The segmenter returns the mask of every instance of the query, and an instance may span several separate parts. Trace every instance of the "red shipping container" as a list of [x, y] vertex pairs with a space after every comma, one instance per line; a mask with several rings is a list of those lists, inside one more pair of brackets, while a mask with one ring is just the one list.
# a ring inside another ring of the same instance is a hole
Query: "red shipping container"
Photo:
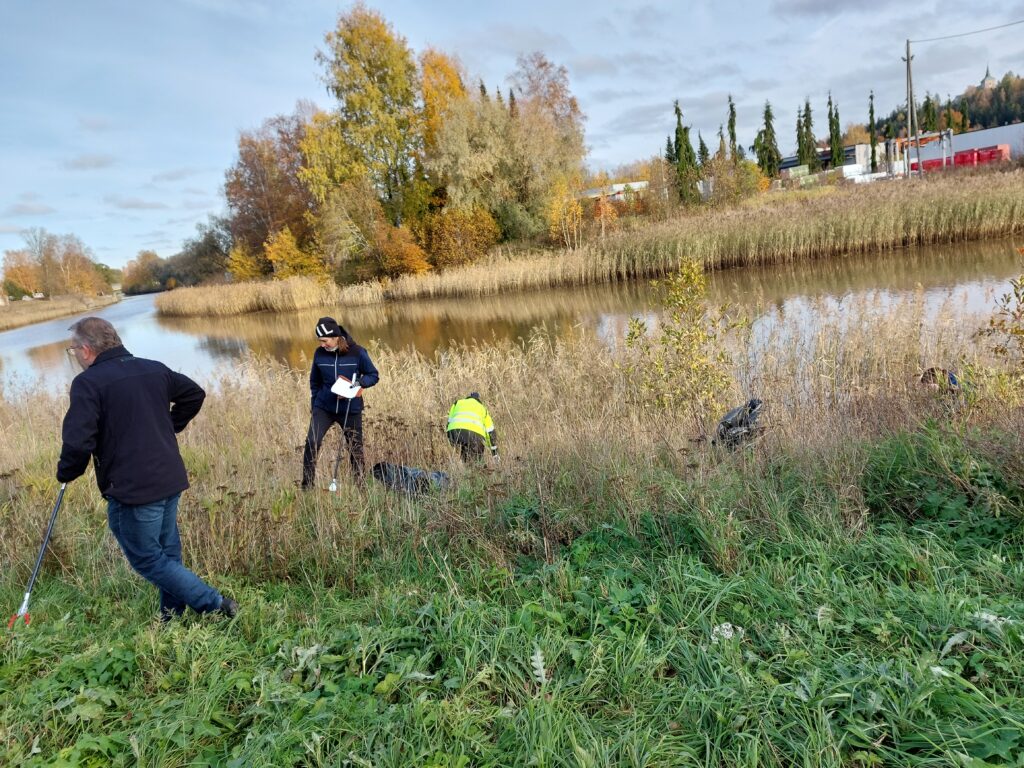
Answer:
[[971, 149], [961, 151], [954, 154], [954, 164], [957, 166], [973, 166], [977, 164], [977, 150]]

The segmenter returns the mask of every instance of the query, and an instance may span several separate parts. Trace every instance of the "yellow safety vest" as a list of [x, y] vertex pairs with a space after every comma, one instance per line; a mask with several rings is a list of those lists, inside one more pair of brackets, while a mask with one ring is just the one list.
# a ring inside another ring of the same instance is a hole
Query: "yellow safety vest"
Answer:
[[447, 431], [463, 429], [484, 437], [489, 447], [490, 443], [489, 433], [494, 432], [494, 426], [491, 418], [485, 406], [475, 399], [468, 398], [457, 401], [451, 408], [448, 416]]

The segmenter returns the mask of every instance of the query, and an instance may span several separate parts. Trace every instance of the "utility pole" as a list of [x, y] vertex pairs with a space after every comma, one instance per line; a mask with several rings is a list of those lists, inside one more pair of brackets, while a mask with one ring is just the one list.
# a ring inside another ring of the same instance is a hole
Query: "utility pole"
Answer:
[[[923, 176], [923, 168], [920, 153], [920, 147], [919, 126], [913, 92], [912, 75], [912, 58], [909, 39], [906, 39], [906, 55], [904, 59], [906, 63], [907, 107], [908, 129], [908, 143], [912, 132], [916, 150], [916, 158], [919, 176]], [[909, 177], [909, 151], [907, 157], [907, 174]]]

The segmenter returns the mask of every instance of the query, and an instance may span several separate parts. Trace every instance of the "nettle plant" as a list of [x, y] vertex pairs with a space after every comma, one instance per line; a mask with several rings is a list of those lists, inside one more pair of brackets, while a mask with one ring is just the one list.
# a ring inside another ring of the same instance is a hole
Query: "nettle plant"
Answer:
[[639, 318], [631, 318], [625, 344], [632, 354], [622, 368], [636, 396], [644, 405], [666, 410], [689, 412], [700, 429], [705, 430], [707, 416], [721, 411], [722, 395], [729, 390], [731, 382], [728, 372], [730, 359], [721, 342], [726, 334], [744, 323], [728, 316], [729, 306], [709, 307], [706, 301], [706, 279], [702, 264], [696, 260], [687, 260], [681, 266], [678, 273], [654, 284], [665, 290], [665, 309], [656, 332], [652, 334], [646, 322]]

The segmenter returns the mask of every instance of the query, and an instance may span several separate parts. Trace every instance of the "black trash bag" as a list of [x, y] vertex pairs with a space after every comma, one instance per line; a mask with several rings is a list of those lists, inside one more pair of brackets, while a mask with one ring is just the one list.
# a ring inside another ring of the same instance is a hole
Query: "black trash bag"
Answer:
[[379, 462], [372, 467], [371, 472], [373, 478], [379, 481], [389, 489], [411, 495], [424, 494], [433, 491], [447, 489], [452, 482], [446, 473], [439, 471], [426, 471], [421, 469], [385, 462]]
[[746, 403], [729, 411], [720, 421], [717, 427], [716, 436], [712, 443], [714, 445], [723, 445], [730, 450], [734, 450], [744, 442], [754, 437], [765, 428], [756, 424], [763, 411], [764, 405], [761, 400], [754, 398]]

